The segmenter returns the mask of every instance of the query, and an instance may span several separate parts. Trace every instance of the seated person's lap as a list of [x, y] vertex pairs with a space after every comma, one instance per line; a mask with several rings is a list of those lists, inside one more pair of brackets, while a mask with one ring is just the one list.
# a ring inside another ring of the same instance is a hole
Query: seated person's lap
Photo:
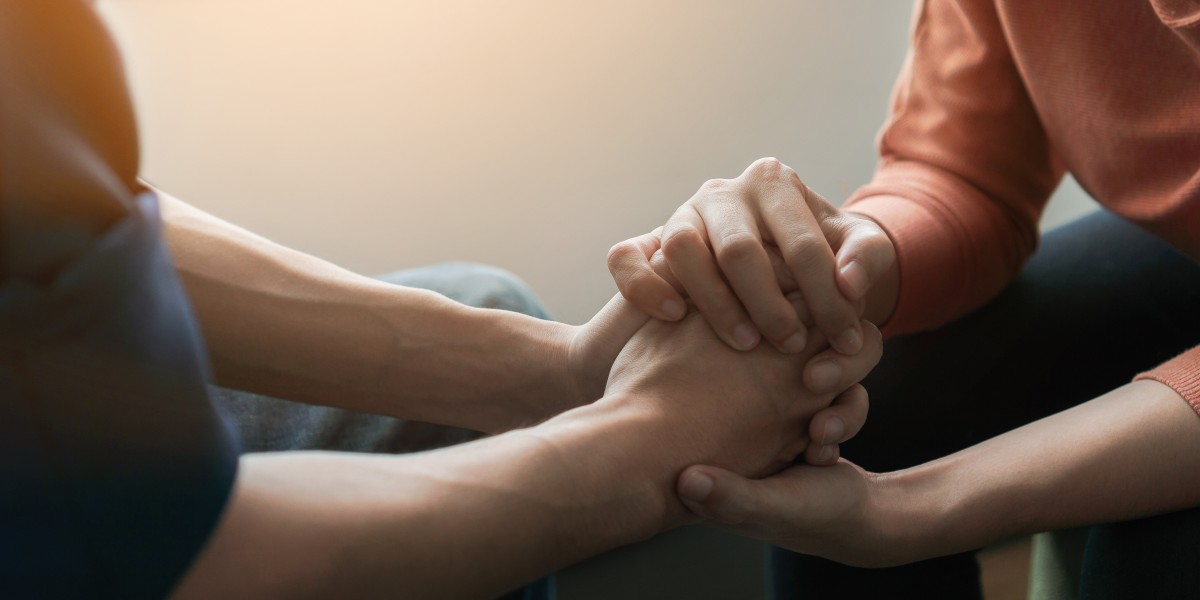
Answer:
[[[1099, 212], [1048, 233], [1018, 279], [985, 307], [937, 331], [899, 337], [886, 343], [883, 361], [864, 382], [871, 395], [871, 414], [861, 434], [843, 446], [843, 456], [873, 471], [896, 470], [935, 459], [1108, 392], [1191, 346], [1200, 333], [1200, 267], [1149, 234], [1111, 214]], [[847, 598], [886, 592], [887, 597], [930, 597], [931, 592], [944, 588], [946, 598], [978, 596], [977, 567], [972, 555], [958, 555], [891, 569], [857, 569], [776, 551], [774, 582], [780, 597], [822, 597], [822, 590]]]

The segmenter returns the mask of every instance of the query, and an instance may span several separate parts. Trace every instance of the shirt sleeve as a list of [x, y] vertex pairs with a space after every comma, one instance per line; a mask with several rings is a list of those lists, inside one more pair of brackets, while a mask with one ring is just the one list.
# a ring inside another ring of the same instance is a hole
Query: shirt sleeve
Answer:
[[[1137, 376], [1136, 380], [1148, 379], [1157, 381], [1170, 387], [1187, 401], [1200, 414], [1200, 346], [1197, 346], [1154, 368]], [[1200, 55], [1200, 5], [1187, 0], [1157, 0], [1151, 3], [1156, 12], [1166, 25]]]
[[194, 318], [163, 243], [157, 200], [137, 187], [137, 132], [116, 52], [95, 13], [79, 0], [41, 0], [0, 3], [0, 243], [0, 598], [162, 598], [169, 593], [214, 529], [234, 482], [238, 450], [225, 423], [207, 398], [208, 359]]
[[1155, 380], [1170, 387], [1188, 402], [1196, 411], [1200, 414], [1200, 346], [1196, 346], [1151, 370], [1138, 375], [1134, 380]]
[[1063, 168], [1055, 158], [1012, 57], [995, 9], [991, 3], [929, 0], [916, 5], [910, 50], [894, 90], [890, 113], [879, 137], [881, 160], [872, 181], [847, 200], [846, 209], [874, 218], [895, 243], [901, 281], [897, 307], [883, 331], [889, 335], [936, 328], [980, 306], [1011, 282], [1036, 246], [1040, 213], [1063, 175]]

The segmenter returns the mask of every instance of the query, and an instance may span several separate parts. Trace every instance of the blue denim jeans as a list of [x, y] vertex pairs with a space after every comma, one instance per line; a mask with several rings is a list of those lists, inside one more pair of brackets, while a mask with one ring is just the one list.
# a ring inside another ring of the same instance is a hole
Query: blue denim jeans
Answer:
[[[327, 450], [352, 452], [397, 453], [414, 452], [452, 445], [480, 437], [480, 433], [464, 429], [406, 420], [330, 407], [305, 404], [211, 385], [210, 396], [232, 419], [238, 431], [244, 452], [266, 452], [292, 450]], [[510, 310], [543, 319], [550, 317], [530, 288], [510, 273], [493, 267], [470, 263], [448, 263], [396, 272], [378, 278], [389, 283], [434, 291], [469, 306]], [[555, 596], [552, 576], [504, 596], [505, 599], [550, 600]]]

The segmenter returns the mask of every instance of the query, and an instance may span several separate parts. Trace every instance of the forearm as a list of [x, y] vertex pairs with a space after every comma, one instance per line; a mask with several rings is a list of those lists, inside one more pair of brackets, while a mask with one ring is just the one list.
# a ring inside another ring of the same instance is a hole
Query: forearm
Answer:
[[309, 402], [491, 431], [531, 424], [546, 413], [546, 402], [561, 401], [563, 410], [577, 402], [565, 377], [565, 326], [508, 312], [465, 307], [435, 293], [378, 282], [269, 241], [161, 193], [168, 245], [203, 329], [219, 384]]
[[[180, 597], [473, 597], [493, 594], [597, 552], [644, 538], [689, 519], [673, 488], [683, 467], [701, 460], [746, 475], [762, 475], [790, 462], [806, 446], [805, 428], [812, 411], [828, 404], [832, 396], [807, 393], [797, 374], [798, 357], [763, 347], [744, 353], [725, 346], [698, 314], [677, 323], [649, 321], [630, 338], [613, 365], [604, 399], [559, 415], [541, 425], [441, 451], [404, 457], [365, 457], [300, 454], [246, 458], [235, 493], [219, 528], [181, 587]], [[865, 350], [846, 366], [846, 376], [857, 381], [877, 362], [881, 347], [876, 330], [868, 326]]]
[[260, 455], [244, 457], [236, 492], [216, 533], [176, 594], [178, 598], [351, 597], [471, 598], [496, 594], [598, 552], [647, 537], [683, 519], [682, 507], [673, 498], [671, 486], [683, 459], [661, 444], [663, 424], [654, 416], [619, 399], [609, 399], [559, 416], [544, 425], [437, 452], [400, 457], [305, 454]]
[[912, 525], [903, 537], [920, 541], [923, 557], [970, 549], [1021, 534], [1094, 523], [1126, 520], [1200, 505], [1200, 420], [1190, 406], [1168, 387], [1152, 381], [1137, 381], [1085, 404], [1041, 420], [945, 458], [901, 472], [881, 476], [901, 485], [891, 486], [901, 499], [896, 502], [901, 514], [890, 517], [894, 522]]

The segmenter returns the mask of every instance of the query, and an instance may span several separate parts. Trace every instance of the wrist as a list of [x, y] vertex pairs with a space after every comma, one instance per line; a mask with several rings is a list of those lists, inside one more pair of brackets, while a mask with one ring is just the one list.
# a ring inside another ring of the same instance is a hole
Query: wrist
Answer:
[[872, 509], [865, 529], [880, 532], [880, 547], [893, 549], [896, 554], [883, 557], [883, 563], [887, 565], [903, 564], [941, 555], [933, 542], [944, 540], [948, 529], [952, 534], [953, 528], [946, 525], [947, 504], [953, 503], [944, 494], [938, 476], [916, 469], [911, 469], [897, 472], [873, 475]]
[[489, 361], [496, 361], [499, 377], [489, 382], [484, 391], [483, 403], [494, 405], [498, 423], [490, 431], [496, 432], [514, 428], [533, 426], [584, 403], [570, 367], [570, 348], [576, 327], [517, 313], [478, 309], [470, 309], [475, 331], [491, 333], [478, 334], [489, 342], [485, 353]]
[[411, 419], [446, 424], [492, 433], [532, 426], [575, 405], [564, 372], [565, 339], [569, 339], [569, 326], [513, 312], [465, 306], [434, 292], [379, 283], [375, 289], [380, 298], [369, 314], [383, 319], [387, 326], [371, 328], [373, 332], [383, 332], [387, 342], [382, 349], [359, 353], [363, 374], [352, 381], [367, 388], [369, 400], [350, 407]]
[[672, 436], [679, 429], [678, 422], [670, 419], [643, 395], [617, 393], [564, 413], [529, 431], [558, 448], [560, 457], [570, 457], [570, 463], [563, 466], [567, 477], [580, 480], [579, 490], [601, 490], [603, 494], [621, 497], [622, 508], [612, 526], [632, 534], [626, 543], [648, 538], [663, 531], [695, 520], [675, 493], [675, 482], [680, 472], [696, 460], [687, 454], [687, 445], [676, 442]]
[[890, 543], [904, 552], [903, 562], [911, 562], [975, 549], [1007, 536], [998, 529], [1001, 519], [1008, 518], [1009, 511], [1003, 504], [1006, 496], [980, 486], [978, 477], [971, 477], [970, 457], [961, 453], [900, 471], [878, 475], [888, 507], [881, 517], [889, 524], [884, 526]]

